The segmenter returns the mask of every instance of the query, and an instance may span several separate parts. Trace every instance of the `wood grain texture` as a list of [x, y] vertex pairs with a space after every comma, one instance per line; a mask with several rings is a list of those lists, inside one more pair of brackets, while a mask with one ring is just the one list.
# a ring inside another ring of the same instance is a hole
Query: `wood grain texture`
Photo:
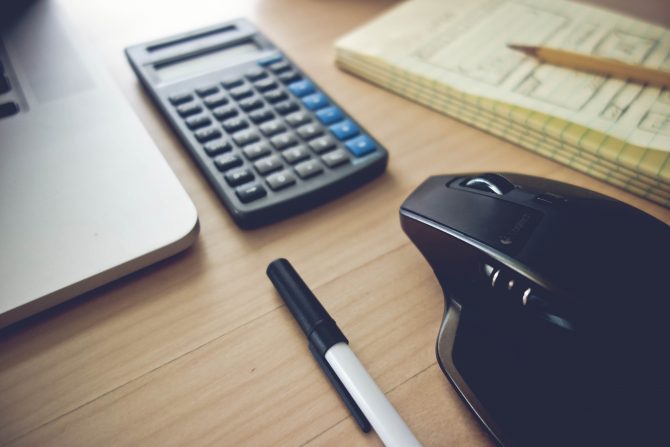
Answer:
[[[381, 445], [375, 434], [362, 435], [312, 360], [304, 338], [265, 277], [265, 266], [276, 257], [288, 257], [341, 326], [359, 357], [425, 445], [487, 445], [492, 443], [446, 380], [435, 363], [434, 344], [443, 309], [442, 293], [429, 267], [399, 228], [398, 209], [405, 197], [428, 175], [451, 172], [484, 171], [517, 171], [574, 183], [621, 199], [670, 223], [670, 211], [410, 102], [337, 70], [332, 61], [334, 39], [395, 3], [390, 1], [262, 0], [250, 2], [192, 0], [188, 1], [96, 2], [73, 0], [60, 2], [81, 33], [96, 50], [192, 198], [200, 214], [201, 232], [198, 242], [187, 251], [0, 332], [0, 445], [309, 445]], [[391, 152], [387, 174], [347, 196], [296, 217], [259, 230], [241, 231], [235, 226], [191, 160], [140, 87], [121, 52], [126, 46], [240, 16], [248, 16]], [[663, 1], [654, 6], [664, 12]]]

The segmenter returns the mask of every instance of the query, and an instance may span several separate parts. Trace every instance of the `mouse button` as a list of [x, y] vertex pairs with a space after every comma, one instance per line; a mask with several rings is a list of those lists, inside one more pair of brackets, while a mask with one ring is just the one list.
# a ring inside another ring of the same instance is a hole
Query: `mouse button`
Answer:
[[567, 203], [567, 199], [563, 196], [559, 194], [549, 192], [545, 192], [537, 195], [533, 199], [534, 201], [541, 204], [553, 206], [560, 205]]
[[459, 183], [464, 187], [492, 193], [499, 195], [503, 195], [515, 189], [515, 185], [501, 175], [497, 174], [488, 173], [467, 179]]

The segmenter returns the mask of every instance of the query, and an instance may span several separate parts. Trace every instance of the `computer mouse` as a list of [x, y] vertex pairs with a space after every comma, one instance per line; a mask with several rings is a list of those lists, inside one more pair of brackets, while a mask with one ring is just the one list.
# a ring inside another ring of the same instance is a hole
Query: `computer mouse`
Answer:
[[583, 188], [543, 178], [511, 173], [485, 173], [431, 176], [413, 192], [400, 207], [401, 227], [431, 266], [444, 292], [445, 310], [436, 345], [438, 363], [457, 391], [498, 443], [505, 446], [668, 445], [665, 421], [670, 403], [670, 375], [667, 367], [670, 342], [670, 226], [627, 204]]

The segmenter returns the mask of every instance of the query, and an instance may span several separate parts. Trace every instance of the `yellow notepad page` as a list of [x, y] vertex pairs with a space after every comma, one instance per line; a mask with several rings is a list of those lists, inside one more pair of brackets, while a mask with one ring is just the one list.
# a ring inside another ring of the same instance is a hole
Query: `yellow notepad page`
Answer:
[[597, 152], [609, 159], [625, 158], [628, 166], [636, 164], [634, 158], [649, 157], [648, 148], [663, 152], [660, 156], [652, 154], [653, 161], [645, 172], [662, 171], [661, 178], [666, 178], [667, 155], [670, 151], [670, 97], [666, 91], [544, 64], [506, 47], [509, 42], [549, 46], [614, 58], [655, 68], [670, 69], [670, 33], [664, 28], [608, 11], [562, 0], [472, 0], [467, 2], [450, 0], [412, 0], [399, 6], [339, 40], [336, 45], [338, 54], [381, 65], [393, 76], [393, 71], [414, 77], [417, 83], [430, 85], [436, 90], [460, 92], [493, 110], [510, 115], [515, 121], [554, 131], [571, 144], [597, 147]]

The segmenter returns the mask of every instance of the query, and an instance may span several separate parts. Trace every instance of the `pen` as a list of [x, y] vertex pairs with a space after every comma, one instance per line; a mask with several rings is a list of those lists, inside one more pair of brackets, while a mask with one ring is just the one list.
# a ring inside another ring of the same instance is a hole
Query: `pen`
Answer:
[[347, 339], [327, 312], [291, 265], [286, 259], [277, 259], [268, 265], [267, 274], [281, 297], [308, 339], [310, 350], [330, 381], [336, 389], [363, 431], [368, 431], [371, 425], [386, 446], [411, 447], [421, 445], [350, 348]]
[[660, 87], [670, 87], [670, 72], [643, 66], [630, 64], [613, 59], [599, 57], [587, 54], [577, 53], [559, 49], [546, 47], [507, 44], [510, 49], [517, 50], [544, 62], [552, 64], [625, 80], [630, 80]]

